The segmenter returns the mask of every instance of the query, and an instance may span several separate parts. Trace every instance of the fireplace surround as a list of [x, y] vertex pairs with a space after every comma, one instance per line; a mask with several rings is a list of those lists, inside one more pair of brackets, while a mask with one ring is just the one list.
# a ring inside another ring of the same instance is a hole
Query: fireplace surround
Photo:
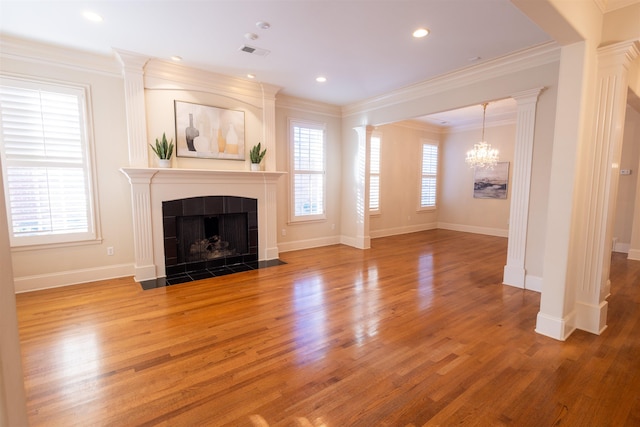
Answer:
[[165, 255], [163, 203], [176, 200], [216, 196], [225, 196], [235, 198], [254, 199], [257, 206], [255, 217], [257, 223], [257, 243], [255, 249], [258, 262], [277, 261], [279, 253], [277, 245], [277, 232], [276, 189], [278, 179], [285, 173], [281, 172], [232, 171], [191, 169], [124, 168], [120, 170], [128, 177], [131, 187], [135, 263], [134, 269], [136, 281], [141, 282], [167, 277]]

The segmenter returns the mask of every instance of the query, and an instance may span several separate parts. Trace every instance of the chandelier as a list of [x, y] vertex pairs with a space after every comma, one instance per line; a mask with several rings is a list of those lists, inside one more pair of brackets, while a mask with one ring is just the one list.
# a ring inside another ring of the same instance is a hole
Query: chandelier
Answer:
[[493, 149], [484, 139], [485, 126], [486, 108], [489, 103], [483, 103], [483, 114], [482, 135], [481, 142], [474, 144], [474, 148], [466, 153], [466, 162], [470, 167], [491, 168], [495, 166], [499, 159], [498, 157], [499, 153], [497, 149]]

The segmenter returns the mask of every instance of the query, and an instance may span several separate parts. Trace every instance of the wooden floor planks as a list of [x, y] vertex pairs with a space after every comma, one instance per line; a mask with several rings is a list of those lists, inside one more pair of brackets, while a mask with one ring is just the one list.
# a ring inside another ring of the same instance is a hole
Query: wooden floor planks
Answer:
[[373, 239], [372, 248], [364, 251], [340, 245], [280, 254], [285, 265], [147, 291], [127, 278], [19, 294], [17, 300], [29, 418], [32, 426], [328, 426], [427, 426], [431, 425], [506, 426], [627, 426], [640, 425], [640, 263], [614, 253], [608, 329], [600, 336], [577, 331], [564, 343], [534, 333], [540, 294], [501, 285], [507, 239], [441, 230]]

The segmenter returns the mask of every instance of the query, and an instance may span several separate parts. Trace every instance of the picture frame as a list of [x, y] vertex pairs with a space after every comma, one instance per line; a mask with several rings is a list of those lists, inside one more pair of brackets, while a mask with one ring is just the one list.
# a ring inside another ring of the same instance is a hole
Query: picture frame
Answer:
[[240, 111], [182, 101], [174, 100], [176, 140], [176, 156], [181, 157], [238, 160], [245, 160], [245, 138], [244, 111]]
[[476, 167], [474, 171], [474, 184], [473, 197], [481, 199], [507, 199], [507, 195], [509, 175], [509, 162], [499, 162], [492, 168], [486, 168]]

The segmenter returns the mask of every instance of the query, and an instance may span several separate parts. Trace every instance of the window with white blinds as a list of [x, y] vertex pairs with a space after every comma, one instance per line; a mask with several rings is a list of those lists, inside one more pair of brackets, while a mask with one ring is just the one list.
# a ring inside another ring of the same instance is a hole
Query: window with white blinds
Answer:
[[95, 224], [93, 217], [90, 168], [87, 134], [85, 88], [2, 77], [0, 81], [0, 150], [11, 244], [15, 246], [68, 242], [96, 239]]
[[370, 141], [370, 174], [369, 179], [370, 183], [369, 190], [369, 209], [371, 213], [378, 213], [380, 209], [380, 161], [381, 139], [379, 135], [372, 135]]
[[323, 124], [290, 120], [292, 163], [291, 167], [292, 173], [292, 208], [291, 221], [299, 221], [321, 219], [325, 218], [325, 129]]
[[422, 144], [421, 173], [419, 209], [432, 209], [436, 207], [437, 193], [438, 154], [438, 144], [434, 142], [425, 142]]

